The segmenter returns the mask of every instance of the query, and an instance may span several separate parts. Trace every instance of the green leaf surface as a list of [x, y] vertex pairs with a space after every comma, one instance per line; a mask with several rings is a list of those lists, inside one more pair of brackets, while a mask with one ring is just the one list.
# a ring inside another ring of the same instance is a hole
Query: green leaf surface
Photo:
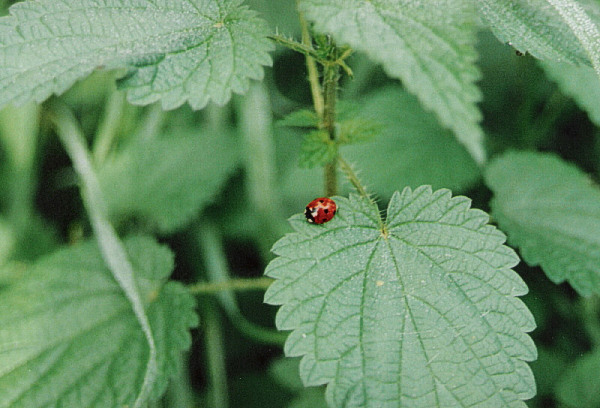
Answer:
[[10, 16], [0, 18], [0, 107], [10, 102], [20, 104], [30, 100], [41, 102], [51, 95], [63, 93], [75, 82], [99, 68], [128, 68], [129, 72], [119, 84], [128, 90], [128, 98], [132, 103], [147, 104], [159, 100], [166, 109], [176, 108], [187, 101], [195, 109], [203, 108], [211, 99], [218, 104], [226, 104], [232, 92], [242, 93], [247, 90], [250, 79], [262, 79], [263, 72], [262, 65], [270, 65], [268, 52], [273, 48], [266, 37], [268, 33], [266, 23], [242, 5], [240, 0], [115, 0], [108, 2], [89, 0], [41, 0], [21, 2], [10, 8]]
[[424, 1], [390, 0], [302, 0], [301, 9], [311, 21], [315, 23], [317, 29], [332, 34], [339, 45], [348, 44], [356, 50], [365, 52], [372, 59], [382, 64], [389, 75], [401, 79], [408, 90], [417, 95], [422, 104], [427, 108], [434, 111], [443, 125], [453, 130], [460, 141], [464, 144], [475, 159], [480, 162], [486, 158], [482, 142], [483, 135], [478, 123], [482, 117], [475, 103], [480, 99], [480, 92], [474, 83], [480, 75], [474, 63], [476, 56], [474, 46], [476, 38], [474, 22], [476, 13], [473, 2], [465, 0]]
[[[62, 250], [44, 258], [25, 271], [20, 279], [0, 290], [0, 407], [29, 408], [56, 406], [77, 408], [131, 406], [142, 386], [148, 353], [148, 344], [129, 302], [105, 265], [95, 243], [89, 242]], [[194, 312], [194, 300], [179, 283], [164, 283], [173, 268], [173, 256], [167, 248], [158, 245], [150, 238], [137, 237], [126, 240], [127, 249], [137, 273], [136, 277], [142, 293], [158, 351], [158, 375], [152, 397], [156, 399], [164, 392], [169, 378], [177, 369], [179, 354], [190, 346], [189, 328], [197, 324], [197, 318]]]
[[600, 406], [600, 393], [597, 392], [600, 387], [600, 376], [597, 375], [600, 371], [600, 350], [596, 350], [585, 355], [577, 360], [574, 365], [565, 371], [563, 376], [559, 382], [556, 389], [556, 395], [558, 399], [565, 407], [574, 408], [596, 408]]
[[337, 152], [337, 148], [335, 142], [329, 139], [328, 131], [322, 130], [313, 130], [305, 135], [299, 163], [300, 166], [309, 168], [317, 166], [322, 166], [336, 158]]
[[551, 280], [557, 284], [567, 280], [582, 296], [600, 292], [600, 191], [587, 175], [554, 155], [513, 151], [491, 162], [486, 172], [486, 182], [494, 194], [492, 213], [501, 228], [508, 233], [509, 242], [520, 249], [523, 259], [531, 266], [540, 265]]
[[511, 1], [481, 0], [476, 2], [483, 19], [490, 27], [499, 40], [510, 45], [523, 53], [529, 53], [539, 59], [589, 64], [589, 59], [585, 51], [572, 31], [559, 14], [546, 0], [521, 0]]
[[557, 83], [564, 94], [573, 98], [579, 107], [587, 112], [589, 117], [596, 125], [600, 126], [600, 96], [600, 79], [596, 73], [592, 68], [585, 66], [575, 66], [570, 64], [545, 61], [540, 64], [548, 76]]
[[313, 128], [317, 128], [319, 120], [317, 115], [313, 110], [305, 109], [301, 109], [293, 112], [287, 115], [276, 123], [280, 126]]
[[517, 296], [525, 294], [528, 288], [511, 268], [519, 262], [516, 253], [504, 245], [505, 235], [487, 223], [488, 217], [484, 212], [470, 208], [470, 199], [452, 196], [449, 190], [432, 191], [430, 187], [424, 186], [414, 190], [408, 188], [392, 197], [383, 226], [378, 208], [365, 199], [336, 197], [338, 212], [334, 220], [322, 225], [310, 225], [299, 214], [289, 220], [295, 231], [276, 243], [273, 250], [278, 256], [267, 267], [266, 274], [276, 279], [265, 295], [266, 303], [282, 305], [275, 321], [279, 330], [292, 330], [285, 346], [286, 356], [302, 356], [300, 374], [306, 386], [328, 384], [326, 396], [330, 407], [493, 407], [525, 407], [523, 400], [535, 395], [534, 379], [526, 362], [536, 359], [536, 348], [527, 333], [535, 327], [532, 315]]
[[[380, 134], [367, 143], [344, 147], [341, 153], [352, 163], [356, 163], [360, 171], [360, 176], [370, 190], [383, 197], [391, 197], [394, 191], [407, 186], [415, 187], [425, 184], [431, 184], [435, 188], [465, 189], [479, 179], [480, 173], [476, 164], [463, 147], [456, 140], [450, 132], [442, 128], [431, 113], [425, 112], [414, 97], [398, 87], [389, 87], [367, 96], [361, 106], [361, 115], [380, 125]], [[385, 163], [385, 171], [382, 172], [382, 163]]]
[[[600, 5], [594, 0], [546, 0], [553, 6], [576, 37], [589, 58], [590, 63], [600, 78], [600, 50], [598, 46], [600, 42], [600, 31], [596, 22], [592, 21], [590, 10], [600, 15]], [[587, 11], [583, 6], [586, 2], [590, 6]]]
[[137, 217], [143, 222], [155, 227], [161, 232], [172, 232], [191, 220], [198, 212], [214, 198], [239, 162], [239, 152], [237, 143], [232, 135], [191, 129], [170, 132], [153, 139], [136, 138], [121, 150], [106, 160], [98, 175], [110, 213], [114, 217]]

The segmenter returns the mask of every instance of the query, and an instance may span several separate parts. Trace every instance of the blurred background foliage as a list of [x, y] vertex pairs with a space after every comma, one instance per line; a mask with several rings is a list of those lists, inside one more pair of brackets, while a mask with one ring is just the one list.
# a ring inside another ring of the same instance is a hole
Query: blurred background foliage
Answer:
[[[305, 129], [282, 126], [279, 122], [294, 110], [312, 108], [303, 56], [278, 47], [262, 84], [255, 83], [247, 95], [237, 96], [225, 107], [210, 106], [196, 113], [186, 107], [164, 113], [154, 106], [142, 108], [128, 105], [114, 86], [115, 73], [97, 72], [60, 97], [77, 115], [93, 149], [110, 208], [116, 220], [139, 202], [149, 203], [135, 220], [120, 220], [119, 231], [151, 230], [173, 249], [177, 257], [174, 278], [187, 283], [209, 280], [210, 265], [220, 261], [234, 277], [260, 277], [271, 256], [268, 248], [288, 230], [286, 218], [301, 211], [312, 198], [323, 194], [322, 169], [299, 167]], [[474, 200], [473, 206], [487, 211], [491, 192], [483, 185], [479, 170], [459, 143], [394, 80], [387, 78], [382, 69], [358, 53], [347, 60], [356, 76], [342, 79], [339, 95], [347, 108], [359, 107], [361, 116], [381, 126], [381, 132], [371, 140], [342, 148], [342, 154], [358, 171], [360, 177], [384, 209], [393, 191], [425, 184], [449, 188]], [[201, 328], [194, 333], [194, 344], [189, 357], [189, 374], [174, 382], [163, 404], [168, 407], [191, 398], [199, 407], [216, 400], [227, 401], [231, 407], [324, 407], [323, 389], [304, 389], [298, 379], [297, 360], [283, 358], [279, 341], [258, 336], [251, 327], [273, 327], [275, 308], [264, 305], [260, 291], [247, 291], [237, 295], [238, 308], [245, 317], [236, 317], [209, 298], [200, 300]], [[77, 242], [90, 232], [68, 158], [48, 125], [44, 107], [30, 105], [0, 111], [0, 263], [32, 260], [62, 245]], [[597, 178], [600, 174], [600, 138], [597, 129], [582, 110], [550, 80], [533, 57], [520, 55], [487, 32], [481, 33], [478, 46], [481, 77], [483, 124], [489, 156], [511, 149], [553, 151]], [[552, 285], [539, 268], [530, 268], [522, 263], [516, 268], [531, 290], [524, 300], [534, 314], [538, 327], [532, 334], [540, 357], [533, 365], [539, 395], [527, 403], [532, 407], [573, 406], [600, 407], [597, 390], [572, 396], [570, 382], [584, 380], [562, 375], [577, 357], [585, 355], [598, 340], [585, 308], [597, 310], [597, 300], [581, 300], [567, 284]], [[268, 20], [273, 30], [284, 27], [287, 35], [300, 38], [293, 0], [248, 0], [248, 4]], [[208, 386], [210, 356], [221, 341], [223, 367], [227, 384]], [[113, 126], [114, 139], [109, 149], [101, 143], [103, 126]], [[152, 169], [153, 161], [160, 157], [169, 156], [167, 168]], [[166, 206], [171, 206], [166, 218], [147, 220]], [[156, 210], [147, 195], [165, 196]], [[12, 1], [0, 0], [0, 9], [3, 16]], [[352, 191], [349, 183], [342, 183], [342, 194]], [[181, 390], [189, 383], [193, 392], [190, 396]], [[591, 370], [599, 359], [590, 360]], [[108, 118], [114, 110], [117, 119]]]

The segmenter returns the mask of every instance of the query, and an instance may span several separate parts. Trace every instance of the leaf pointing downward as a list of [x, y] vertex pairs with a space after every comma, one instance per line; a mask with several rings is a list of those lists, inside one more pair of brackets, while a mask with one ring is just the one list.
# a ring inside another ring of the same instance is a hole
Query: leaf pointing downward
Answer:
[[476, 55], [474, 45], [476, 39], [474, 23], [476, 12], [473, 2], [464, 0], [424, 1], [390, 0], [302, 0], [301, 9], [319, 30], [332, 34], [340, 44], [348, 44], [356, 50], [364, 52], [374, 60], [382, 64], [389, 75], [402, 80], [405, 87], [417, 96], [423, 105], [436, 113], [441, 123], [454, 131], [458, 139], [478, 162], [484, 161], [485, 154], [482, 142], [482, 132], [478, 124], [481, 116], [476, 104], [480, 97], [480, 92], [474, 83], [480, 76], [474, 63]]
[[519, 261], [514, 252], [503, 244], [506, 237], [487, 222], [487, 214], [469, 208], [470, 201], [462, 196], [452, 198], [448, 190], [431, 191], [427, 186], [413, 190], [408, 188], [392, 197], [383, 230], [377, 208], [365, 200], [352, 196], [348, 199], [338, 198], [338, 213], [332, 221], [321, 226], [309, 225], [299, 215], [290, 219], [295, 231], [277, 242], [272, 250], [279, 256], [267, 267], [266, 275], [277, 279], [266, 293], [265, 302], [283, 305], [277, 315], [277, 327], [282, 330], [293, 330], [286, 343], [287, 356], [303, 356], [299, 372], [306, 385], [328, 384], [327, 395], [329, 405], [337, 407], [407, 407], [496, 406], [525, 407], [523, 400], [535, 395], [535, 383], [526, 362], [536, 358], [536, 349], [526, 333], [536, 327], [531, 314], [517, 297], [527, 292], [526, 284], [510, 269]]

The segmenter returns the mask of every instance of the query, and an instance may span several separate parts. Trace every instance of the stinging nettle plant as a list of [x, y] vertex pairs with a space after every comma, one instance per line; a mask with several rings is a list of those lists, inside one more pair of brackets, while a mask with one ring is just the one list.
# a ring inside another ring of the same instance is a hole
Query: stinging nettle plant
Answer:
[[[0, 207], [0, 407], [318, 406], [341, 407], [524, 407], [555, 403], [576, 407], [598, 407], [600, 357], [600, 146], [600, 3], [595, 0], [436, 0], [288, 0], [275, 2], [231, 0], [27, 0], [0, 2]], [[260, 388], [226, 373], [265, 344], [283, 351], [285, 358], [269, 358], [269, 372], [260, 367]], [[589, 115], [582, 130], [596, 146], [565, 154], [559, 143], [562, 119], [580, 109]], [[303, 206], [318, 196], [332, 197], [338, 206], [335, 217], [322, 225], [307, 223]], [[272, 310], [247, 297], [258, 292], [266, 304], [279, 306], [272, 329], [257, 322]], [[562, 313], [561, 342], [543, 336], [558, 326], [552, 320], [553, 306]], [[241, 276], [248, 258], [257, 259], [253, 277]], [[469, 194], [491, 217], [459, 193]]]

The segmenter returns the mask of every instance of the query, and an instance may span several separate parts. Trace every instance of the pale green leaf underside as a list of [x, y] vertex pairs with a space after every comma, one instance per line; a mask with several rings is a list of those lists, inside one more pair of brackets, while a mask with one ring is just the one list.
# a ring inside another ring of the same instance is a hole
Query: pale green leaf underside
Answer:
[[507, 232], [510, 242], [519, 247], [524, 260], [531, 265], [540, 265], [551, 280], [557, 284], [566, 280], [582, 295], [600, 294], [600, 191], [584, 173], [552, 154], [524, 153], [510, 153], [492, 162], [486, 172], [486, 182], [495, 195], [492, 204], [493, 214], [501, 228]]
[[[62, 250], [39, 261], [12, 285], [0, 288], [0, 407], [25, 408], [56, 406], [77, 408], [131, 406], [142, 384], [148, 357], [148, 344], [126, 297], [104, 264], [96, 244], [91, 242]], [[189, 327], [196, 324], [193, 299], [179, 284], [163, 282], [174, 267], [171, 252], [148, 238], [126, 239], [126, 246], [138, 276], [158, 352], [158, 378], [152, 393], [155, 399], [164, 391], [168, 378], [175, 372], [179, 359], [179, 353], [190, 346]]]
[[338, 213], [331, 222], [321, 225], [308, 224], [299, 214], [290, 220], [295, 232], [287, 235], [275, 244], [273, 251], [279, 256], [267, 266], [266, 274], [276, 279], [265, 295], [266, 303], [282, 305], [275, 320], [280, 330], [292, 330], [284, 350], [288, 356], [303, 356], [299, 371], [306, 386], [328, 383], [327, 398], [331, 407], [525, 407], [523, 400], [535, 395], [535, 384], [527, 362], [536, 358], [536, 348], [527, 333], [535, 327], [532, 315], [517, 297], [527, 292], [527, 287], [511, 268], [519, 261], [517, 255], [504, 244], [505, 236], [489, 224], [487, 214], [470, 208], [470, 201], [463, 197], [452, 197], [449, 190], [432, 191], [429, 186], [394, 194], [387, 209], [386, 234], [381, 233], [378, 208], [353, 195], [348, 199], [337, 197]]
[[11, 15], [0, 19], [0, 106], [10, 103], [20, 104], [29, 100], [42, 101], [52, 94], [61, 94], [75, 82], [98, 68], [129, 68], [129, 74], [120, 84], [128, 90], [128, 99], [135, 104], [146, 104], [160, 100], [164, 108], [173, 109], [187, 101], [194, 109], [201, 109], [210, 99], [220, 105], [228, 101], [232, 92], [242, 93], [248, 88], [249, 78], [260, 79], [263, 74], [262, 66], [270, 63], [267, 25], [241, 4], [241, 0], [117, 0], [104, 1], [83, 0], [39, 0], [19, 3], [10, 8]]
[[364, 52], [377, 62], [382, 63], [389, 75], [401, 79], [408, 90], [417, 95], [423, 105], [436, 113], [442, 124], [452, 130], [477, 161], [482, 162], [485, 157], [482, 141], [482, 132], [478, 124], [481, 116], [476, 104], [481, 95], [474, 83], [480, 76], [474, 63], [476, 56], [474, 48], [475, 38], [475, 29], [474, 25], [475, 7], [471, 1], [461, 0], [428, 1], [388, 0], [302, 0], [301, 8], [308, 18], [316, 24], [317, 29], [332, 34], [339, 44], [348, 44], [355, 49]]
[[107, 159], [99, 172], [99, 178], [109, 211], [114, 218], [137, 217], [144, 223], [153, 227], [162, 232], [172, 232], [191, 220], [206, 205], [210, 203], [238, 164], [239, 154], [236, 142], [232, 135], [192, 129], [170, 131], [166, 134], [150, 140], [142, 138], [132, 141], [120, 151]]
[[558, 84], [563, 93], [573, 98], [580, 108], [587, 112], [589, 117], [596, 125], [600, 126], [600, 96], [600, 79], [592, 67], [584, 66], [575, 66], [570, 64], [545, 61], [540, 64], [548, 76]]
[[482, 17], [500, 41], [507, 43], [523, 53], [527, 52], [537, 58], [558, 61], [590, 64], [586, 53], [569, 27], [555, 9], [545, 0], [521, 0], [511, 1], [481, 0], [476, 2]]

